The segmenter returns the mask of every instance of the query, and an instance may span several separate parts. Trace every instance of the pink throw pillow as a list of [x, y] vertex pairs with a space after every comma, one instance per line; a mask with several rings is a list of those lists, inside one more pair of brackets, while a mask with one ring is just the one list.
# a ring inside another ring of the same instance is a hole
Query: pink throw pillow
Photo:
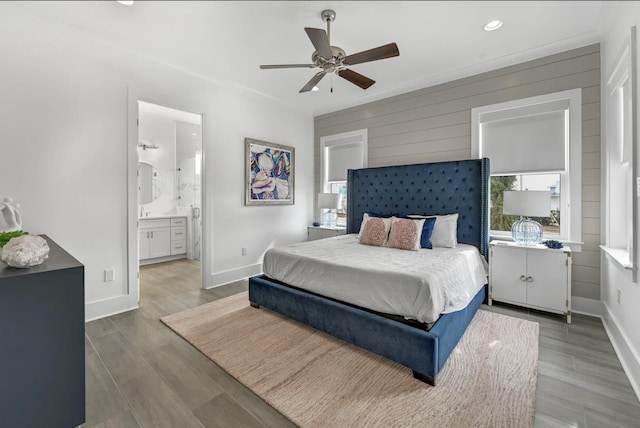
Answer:
[[387, 229], [384, 222], [382, 218], [369, 218], [361, 232], [360, 241], [361, 244], [376, 246], [382, 246], [386, 244], [387, 238]]
[[389, 236], [388, 245], [390, 247], [407, 250], [412, 250], [416, 251], [420, 249], [420, 239], [424, 220], [413, 220], [409, 219], [393, 218], [391, 229]]

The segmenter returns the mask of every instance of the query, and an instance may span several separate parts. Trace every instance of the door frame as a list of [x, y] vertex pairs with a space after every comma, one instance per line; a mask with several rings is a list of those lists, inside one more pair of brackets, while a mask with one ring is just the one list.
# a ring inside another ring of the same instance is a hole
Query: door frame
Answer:
[[137, 149], [139, 137], [139, 114], [138, 101], [145, 102], [198, 115], [201, 117], [201, 166], [200, 183], [201, 201], [200, 214], [201, 218], [200, 263], [200, 273], [201, 281], [200, 288], [205, 289], [205, 271], [207, 230], [206, 213], [207, 202], [206, 197], [206, 181], [205, 114], [192, 112], [183, 108], [174, 107], [138, 96], [132, 89], [128, 87], [127, 132], [127, 250], [127, 278], [128, 276], [126, 295], [128, 295], [130, 308], [137, 308], [140, 298], [139, 249], [139, 223], [138, 164], [139, 158]]

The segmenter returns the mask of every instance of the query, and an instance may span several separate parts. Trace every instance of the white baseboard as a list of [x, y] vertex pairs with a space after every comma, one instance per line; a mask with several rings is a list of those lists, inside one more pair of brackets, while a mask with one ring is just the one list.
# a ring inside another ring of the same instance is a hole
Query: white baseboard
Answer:
[[580, 297], [572, 296], [571, 303], [571, 307], [572, 313], [576, 313], [602, 318], [604, 311], [604, 307], [602, 301]]
[[205, 288], [213, 288], [234, 282], [253, 276], [258, 275], [262, 273], [262, 262], [257, 264], [251, 265], [239, 268], [216, 273], [212, 274], [207, 278]]
[[124, 295], [93, 302], [89, 302], [85, 304], [85, 322], [87, 322], [101, 318], [132, 310], [138, 308], [137, 304], [131, 306], [131, 299], [129, 295]]
[[[87, 322], [105, 317], [114, 315], [136, 309], [138, 308], [137, 302], [133, 303], [130, 295], [123, 295], [92, 302], [85, 303], [85, 322]], [[240, 268], [221, 272], [212, 275], [207, 279], [205, 288], [212, 288], [220, 286], [250, 277], [262, 273], [262, 264], [258, 263]]]
[[603, 314], [602, 319], [604, 327], [631, 385], [637, 396], [640, 400], [640, 355], [636, 354], [631, 346], [629, 346], [630, 341], [623, 331], [618, 326], [619, 324], [612, 312], [608, 309], [607, 305], [603, 302]]
[[143, 266], [151, 264], [161, 263], [163, 262], [177, 260], [186, 258], [187, 257], [184, 254], [178, 255], [160, 257], [148, 259], [141, 259], [139, 262], [139, 266]]

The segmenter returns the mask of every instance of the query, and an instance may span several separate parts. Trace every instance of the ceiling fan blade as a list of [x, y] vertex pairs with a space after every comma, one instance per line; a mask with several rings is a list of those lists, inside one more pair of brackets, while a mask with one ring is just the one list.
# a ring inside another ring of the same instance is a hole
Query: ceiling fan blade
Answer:
[[390, 43], [379, 47], [364, 51], [355, 54], [349, 55], [344, 59], [343, 64], [346, 65], [351, 65], [383, 59], [392, 57], [399, 56], [399, 51], [396, 43]]
[[321, 57], [326, 59], [330, 59], [333, 55], [329, 44], [329, 40], [327, 34], [325, 30], [314, 28], [309, 28], [307, 27], [304, 29], [316, 50]]
[[300, 93], [311, 91], [316, 84], [324, 77], [326, 73], [325, 71], [321, 71], [316, 74], [299, 92]]
[[270, 69], [289, 68], [314, 68], [316, 64], [282, 64], [280, 65], [260, 65], [260, 69]]
[[367, 77], [349, 69], [343, 69], [338, 72], [339, 76], [362, 88], [362, 89], [366, 89], [373, 85], [375, 81]]

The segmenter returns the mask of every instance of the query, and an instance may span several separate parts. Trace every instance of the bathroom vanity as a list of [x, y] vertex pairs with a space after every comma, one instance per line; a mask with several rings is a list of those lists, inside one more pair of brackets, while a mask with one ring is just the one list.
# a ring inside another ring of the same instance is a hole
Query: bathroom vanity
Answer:
[[142, 265], [167, 261], [186, 257], [187, 249], [187, 221], [186, 216], [166, 216], [160, 217], [156, 216], [154, 217], [145, 217], [139, 219], [139, 254], [140, 264]]

